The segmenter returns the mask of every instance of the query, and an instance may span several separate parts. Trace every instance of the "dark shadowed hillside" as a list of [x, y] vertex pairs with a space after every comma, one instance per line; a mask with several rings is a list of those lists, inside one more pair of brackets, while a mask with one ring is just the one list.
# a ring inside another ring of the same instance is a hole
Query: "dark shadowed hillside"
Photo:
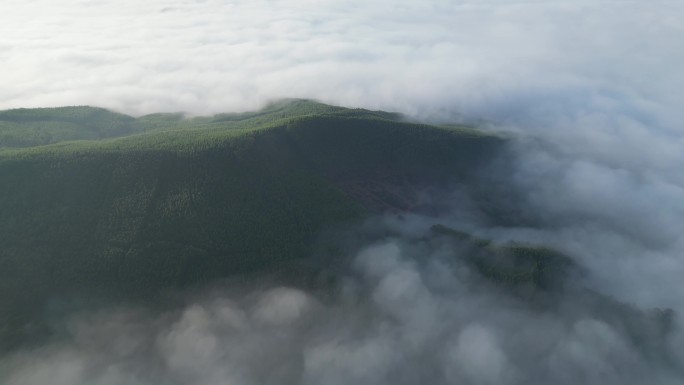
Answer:
[[[501, 147], [503, 140], [465, 128], [453, 129], [405, 123], [393, 114], [341, 108], [297, 100], [278, 103], [256, 113], [219, 115], [208, 118], [188, 118], [175, 114], [150, 115], [138, 119], [86, 107], [59, 109], [16, 110], [0, 113], [0, 118], [30, 140], [18, 144], [4, 137], [3, 145], [21, 147], [0, 152], [0, 305], [0, 329], [20, 341], [19, 328], [33, 334], [29, 320], [55, 300], [74, 293], [123, 297], [147, 297], [167, 288], [181, 287], [266, 267], [274, 269], [281, 263], [310, 255], [313, 241], [322, 230], [358, 220], [371, 211], [410, 210], [415, 190], [438, 184], [464, 182]], [[70, 142], [64, 140], [100, 138], [119, 135], [117, 139]], [[33, 145], [63, 141], [46, 147]]]

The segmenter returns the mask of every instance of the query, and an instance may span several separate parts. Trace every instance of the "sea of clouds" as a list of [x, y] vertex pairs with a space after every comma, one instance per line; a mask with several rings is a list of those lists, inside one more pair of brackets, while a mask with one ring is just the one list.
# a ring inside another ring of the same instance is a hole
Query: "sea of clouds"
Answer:
[[119, 307], [73, 315], [63, 326], [63, 334], [55, 342], [16, 353], [0, 361], [0, 381], [14, 385], [50, 384], [54, 385], [195, 384], [201, 385], [338, 384], [360, 383], [375, 384], [568, 384], [680, 384], [684, 375], [683, 334], [677, 328], [664, 334], [658, 319], [642, 317], [631, 310], [617, 316], [604, 302], [593, 303], [587, 296], [571, 290], [554, 298], [554, 306], [537, 306], [488, 282], [453, 255], [454, 248], [427, 248], [408, 243], [405, 236], [386, 239], [360, 249], [332, 291], [282, 286], [266, 279], [230, 284], [189, 297], [179, 308], [160, 312], [140, 307]]
[[[245, 0], [166, 1], [4, 0], [0, 7], [0, 108], [96, 105], [135, 115], [164, 111], [183, 111], [195, 115], [254, 109], [282, 97], [312, 98], [339, 105], [399, 111], [415, 119], [434, 121], [478, 121], [488, 130], [515, 134], [513, 160], [490, 172], [490, 183], [500, 191], [502, 205], [531, 217], [535, 225], [481, 226], [452, 213], [451, 224], [489, 238], [544, 243], [567, 253], [588, 270], [587, 287], [643, 309], [668, 308], [684, 312], [684, 118], [684, 3], [680, 1], [429, 1]], [[234, 294], [196, 301], [179, 315], [113, 310], [97, 318], [78, 318], [71, 342], [15, 356], [4, 364], [15, 384], [66, 383], [261, 383], [460, 383], [471, 384], [530, 383], [678, 383], [676, 375], [639, 356], [621, 331], [590, 317], [570, 322], [565, 315], [532, 313], [454, 277], [443, 278], [450, 290], [434, 289], [431, 273], [413, 266], [414, 255], [393, 243], [370, 247], [361, 260], [389, 259], [382, 269], [359, 261], [351, 281], [370, 289], [325, 304], [303, 290], [279, 287], [252, 293], [246, 303]], [[675, 332], [666, 348], [677, 361], [681, 383], [682, 339]], [[133, 357], [150, 357], [141, 368]], [[534, 332], [544, 330], [542, 342]]]
[[0, 108], [53, 106], [85, 104], [107, 107], [134, 114], [169, 111], [182, 111], [199, 114], [253, 109], [274, 98], [291, 97], [316, 98], [330, 103], [393, 110], [426, 117], [454, 113], [510, 119], [518, 117], [572, 121], [578, 113], [611, 112], [647, 121], [674, 124], [680, 119], [675, 107], [684, 101], [681, 90], [684, 76], [679, 68], [684, 58], [681, 48], [683, 4], [678, 1], [490, 1], [275, 0], [237, 1], [214, 0], [88, 1], [6, 0], [0, 6], [2, 21], [0, 40], [1, 83]]

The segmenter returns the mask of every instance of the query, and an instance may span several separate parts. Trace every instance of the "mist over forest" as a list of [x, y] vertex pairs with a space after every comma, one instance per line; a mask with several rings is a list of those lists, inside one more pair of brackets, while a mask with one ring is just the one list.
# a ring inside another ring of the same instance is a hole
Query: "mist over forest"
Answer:
[[0, 382], [10, 384], [370, 384], [680, 384], [684, 378], [684, 237], [684, 111], [684, 50], [684, 4], [676, 1], [395, 1], [221, 0], [85, 1], [7, 0], [0, 4], [0, 306]]

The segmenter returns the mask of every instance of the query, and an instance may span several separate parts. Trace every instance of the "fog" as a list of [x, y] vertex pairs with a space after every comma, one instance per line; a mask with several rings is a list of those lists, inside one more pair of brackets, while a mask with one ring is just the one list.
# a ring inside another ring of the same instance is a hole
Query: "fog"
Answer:
[[345, 384], [349, 383], [400, 384], [430, 383], [435, 384], [606, 384], [681, 383], [684, 366], [679, 325], [664, 334], [658, 319], [591, 299], [593, 295], [569, 281], [569, 286], [552, 299], [553, 305], [542, 305], [516, 295], [484, 279], [459, 258], [453, 245], [439, 244], [429, 247], [405, 233], [361, 247], [329, 290], [286, 287], [265, 278], [244, 283], [224, 283], [219, 288], [188, 296], [177, 309], [160, 312], [142, 308], [123, 307], [78, 314], [65, 321], [63, 336], [54, 343], [15, 354], [4, 361], [4, 383], [16, 385], [41, 384], [67, 385], [86, 384]]
[[[460, 207], [438, 218], [451, 226], [502, 242], [513, 240], [545, 244], [567, 253], [588, 272], [581, 280], [581, 290], [592, 290], [647, 312], [654, 308], [684, 310], [684, 172], [684, 72], [680, 67], [684, 60], [684, 3], [677, 1], [392, 1], [162, 1], [5, 0], [0, 5], [0, 108], [96, 105], [135, 115], [164, 111], [184, 111], [191, 115], [250, 110], [282, 97], [311, 98], [338, 105], [397, 111], [418, 120], [476, 122], [489, 131], [512, 134], [512, 158], [497, 160], [482, 175], [501, 209], [519, 217], [506, 225], [473, 220], [474, 207]], [[326, 383], [602, 384], [681, 383], [684, 354], [679, 321], [650, 357], [629, 338], [630, 332], [600, 317], [598, 309], [581, 301], [576, 292], [564, 293], [557, 309], [541, 311], [474, 276], [467, 266], [451, 266], [441, 250], [418, 250], [406, 243], [436, 218], [405, 217], [402, 237], [360, 247], [340, 279], [345, 283], [330, 295], [262, 281], [255, 286], [228, 285], [219, 290], [190, 296], [176, 311], [124, 307], [73, 316], [59, 341], [20, 352], [3, 361], [0, 370], [11, 384], [213, 384]]]
[[608, 111], [677, 123], [680, 113], [674, 108], [682, 103], [683, 74], [679, 67], [684, 58], [681, 48], [683, 4], [678, 1], [437, 1], [340, 1], [336, 0], [236, 1], [215, 0], [87, 1], [7, 0], [0, 4], [2, 23], [0, 38], [1, 83], [0, 108], [92, 104], [134, 114], [174, 111], [202, 114], [253, 109], [274, 98], [289, 97], [313, 98], [336, 104], [393, 110], [420, 116], [463, 114], [480, 118], [528, 117], [573, 120], [577, 112]]

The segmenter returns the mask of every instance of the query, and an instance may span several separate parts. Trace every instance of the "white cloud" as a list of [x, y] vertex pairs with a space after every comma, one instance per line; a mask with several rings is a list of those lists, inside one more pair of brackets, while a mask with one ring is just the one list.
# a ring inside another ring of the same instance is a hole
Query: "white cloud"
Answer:
[[[556, 293], [553, 306], [535, 305], [475, 278], [476, 274], [463, 276], [457, 271], [468, 268], [453, 251], [444, 255], [429, 248], [415, 248], [416, 238], [409, 242], [386, 240], [359, 253], [353, 268], [336, 278], [354, 283], [360, 289], [351, 301], [335, 290], [319, 292], [321, 301], [314, 305], [317, 295], [256, 280], [259, 290], [246, 290], [241, 285], [210, 294], [206, 293], [175, 310], [138, 312], [121, 308], [92, 314], [84, 312], [72, 316], [70, 328], [53, 342], [5, 357], [0, 363], [0, 381], [10, 384], [171, 384], [347, 384], [351, 383], [388, 384], [578, 384], [642, 384], [652, 380], [659, 384], [681, 383], [681, 367], [671, 360], [681, 359], [681, 347], [661, 336], [661, 323], [623, 309], [615, 313], [575, 292]], [[407, 280], [398, 280], [398, 276], [410, 276]]]
[[683, 4], [671, 1], [643, 2], [497, 1], [426, 2], [394, 1], [221, 1], [155, 0], [142, 3], [129, 0], [92, 2], [71, 0], [56, 3], [45, 0], [21, 1], [2, 2], [3, 32], [0, 38], [2, 64], [0, 108], [76, 104], [97, 104], [133, 113], [176, 110], [204, 113], [251, 109], [274, 97], [313, 97], [336, 103], [389, 109], [424, 114], [456, 110], [480, 115], [545, 115], [591, 107], [590, 95], [602, 94], [622, 101], [645, 100], [665, 108], [683, 99], [675, 83], [683, 81], [677, 66], [684, 57], [678, 46], [682, 32]]

